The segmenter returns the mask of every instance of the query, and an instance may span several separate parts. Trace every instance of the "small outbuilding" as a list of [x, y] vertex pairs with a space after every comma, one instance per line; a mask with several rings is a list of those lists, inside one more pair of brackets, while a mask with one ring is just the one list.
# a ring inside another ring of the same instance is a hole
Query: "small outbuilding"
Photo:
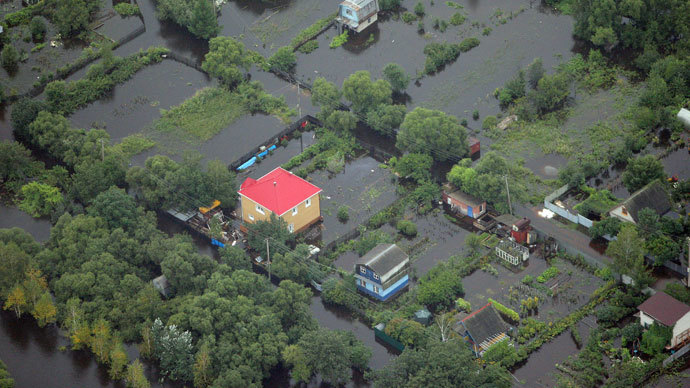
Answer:
[[686, 108], [681, 108], [677, 115], [677, 118], [684, 124], [686, 128], [690, 128], [690, 110], [684, 109]]
[[339, 6], [338, 15], [336, 19], [340, 32], [345, 28], [349, 29], [355, 32], [359, 33], [376, 22], [379, 9], [377, 0], [346, 0], [341, 2]]
[[460, 320], [456, 326], [455, 331], [468, 342], [477, 357], [481, 357], [486, 350], [493, 345], [504, 340], [508, 339], [508, 326], [501, 318], [491, 303], [487, 304]]
[[511, 240], [506, 239], [500, 241], [498, 245], [495, 248], [495, 252], [498, 257], [515, 266], [517, 266], [521, 264], [529, 259], [529, 249], [526, 247], [515, 242]]
[[486, 202], [459, 190], [449, 182], [443, 185], [443, 191], [442, 196], [443, 202], [450, 206], [451, 210], [474, 219], [481, 217], [486, 211], [487, 207]]
[[672, 328], [671, 348], [674, 348], [690, 342], [690, 307], [667, 294], [663, 292], [657, 292], [638, 307], [640, 320], [640, 324], [645, 328], [650, 326], [654, 323], [664, 326]]
[[410, 265], [408, 255], [395, 244], [390, 244], [380, 243], [357, 261], [354, 267], [357, 289], [361, 292], [381, 301], [386, 301], [404, 289], [409, 283], [409, 273]]
[[620, 220], [630, 222], [637, 224], [639, 211], [645, 208], [649, 208], [653, 210], [660, 216], [668, 212], [671, 208], [671, 202], [668, 194], [659, 180], [655, 180], [646, 186], [632, 194], [629, 198], [609, 211], [610, 216], [619, 218]]

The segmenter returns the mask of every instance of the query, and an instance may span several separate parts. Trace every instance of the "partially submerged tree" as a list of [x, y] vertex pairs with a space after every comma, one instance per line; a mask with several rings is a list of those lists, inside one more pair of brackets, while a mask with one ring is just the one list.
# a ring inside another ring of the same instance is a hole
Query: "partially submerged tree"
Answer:
[[406, 115], [397, 136], [396, 146], [401, 149], [417, 153], [426, 153], [438, 161], [453, 160], [459, 160], [468, 154], [469, 150], [466, 130], [460, 126], [456, 118], [439, 111], [418, 107]]

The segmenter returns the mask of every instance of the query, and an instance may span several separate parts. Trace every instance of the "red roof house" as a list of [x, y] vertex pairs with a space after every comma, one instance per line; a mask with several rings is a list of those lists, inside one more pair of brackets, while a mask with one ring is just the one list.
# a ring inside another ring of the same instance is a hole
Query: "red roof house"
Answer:
[[640, 318], [640, 324], [645, 327], [649, 326], [656, 322], [656, 323], [673, 329], [673, 335], [670, 346], [675, 347], [686, 342], [690, 341], [690, 307], [667, 294], [663, 292], [657, 292], [638, 307]]
[[242, 183], [238, 192], [241, 198], [242, 221], [249, 223], [269, 219], [271, 212], [288, 223], [288, 229], [292, 232], [297, 232], [304, 229], [321, 219], [319, 198], [320, 188], [282, 168], [278, 167], [257, 180], [248, 178]]

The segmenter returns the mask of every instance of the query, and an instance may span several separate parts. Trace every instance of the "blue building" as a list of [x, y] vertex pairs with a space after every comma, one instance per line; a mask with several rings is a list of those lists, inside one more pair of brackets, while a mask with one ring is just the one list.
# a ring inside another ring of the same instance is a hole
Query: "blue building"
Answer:
[[409, 277], [408, 275], [410, 266], [408, 255], [395, 244], [383, 244], [378, 245], [357, 261], [355, 265], [355, 276], [358, 290], [363, 293], [384, 302], [399, 292], [409, 284]]
[[379, 9], [377, 0], [344, 0], [339, 6], [338, 15], [336, 19], [341, 34], [343, 28], [347, 28], [358, 33], [377, 21], [377, 16]]

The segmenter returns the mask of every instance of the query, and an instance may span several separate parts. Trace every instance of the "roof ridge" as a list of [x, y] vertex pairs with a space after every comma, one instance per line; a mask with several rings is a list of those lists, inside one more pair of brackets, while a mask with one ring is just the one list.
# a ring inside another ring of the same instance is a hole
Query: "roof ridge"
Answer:
[[[366, 263], [364, 264], [368, 266], [375, 261], [377, 261], [379, 259], [395, 247], [395, 244], [389, 244], [389, 246], [375, 256]], [[385, 243], [381, 243], [378, 245], [387, 244]]]
[[488, 302], [488, 303], [479, 309], [473, 312], [469, 315], [461, 320], [461, 322], [463, 322], [468, 319], [474, 316], [492, 304], [492, 302]]

